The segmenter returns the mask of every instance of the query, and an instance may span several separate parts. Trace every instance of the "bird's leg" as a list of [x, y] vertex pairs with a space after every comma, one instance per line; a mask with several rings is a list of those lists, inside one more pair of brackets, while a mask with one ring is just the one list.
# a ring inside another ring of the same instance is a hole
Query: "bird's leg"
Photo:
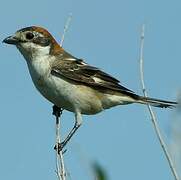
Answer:
[[59, 155], [61, 150], [59, 147], [61, 143], [60, 140], [59, 132], [60, 122], [60, 117], [62, 113], [63, 109], [58, 107], [55, 105], [53, 107], [53, 113], [51, 114], [55, 115], [56, 119], [56, 144], [54, 148], [57, 152]]
[[[52, 109], [53, 107], [53, 111], [52, 114], [56, 116], [56, 123], [59, 123], [57, 121], [57, 117], [60, 118], [60, 116], [62, 113], [63, 109], [59, 107], [58, 107], [55, 105], [53, 105]], [[59, 121], [59, 120], [58, 119], [58, 121]]]
[[[65, 139], [60, 145], [59, 143], [58, 149], [61, 150], [62, 150], [72, 137], [74, 134], [78, 129], [81, 125], [82, 123], [82, 117], [80, 112], [76, 112], [75, 115], [75, 125], [74, 126]], [[56, 146], [55, 148], [57, 148]]]

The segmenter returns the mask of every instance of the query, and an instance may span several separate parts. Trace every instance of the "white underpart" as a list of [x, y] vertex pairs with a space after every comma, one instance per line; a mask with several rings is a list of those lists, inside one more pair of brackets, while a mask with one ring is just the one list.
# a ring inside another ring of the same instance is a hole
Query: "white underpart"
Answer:
[[120, 95], [106, 94], [105, 95], [105, 96], [102, 101], [103, 108], [106, 109], [119, 105], [124, 105], [132, 103], [136, 102], [135, 101], [134, 99], [128, 96], [119, 94]]
[[[76, 113], [91, 114], [95, 114], [105, 109], [121, 104], [125, 104], [129, 103], [133, 100], [127, 97], [118, 95], [104, 94], [87, 86], [83, 85], [76, 84], [72, 82], [67, 81], [63, 78], [54, 76], [50, 72], [51, 68], [50, 67], [51, 62], [54, 61], [55, 57], [49, 55], [50, 48], [49, 46], [43, 47], [36, 45], [32, 43], [23, 43], [22, 47], [17, 47], [26, 59], [31, 77], [36, 87], [43, 96], [54, 104], [58, 106], [68, 110]], [[98, 78], [94, 78], [95, 82], [99, 82], [102, 80]]]

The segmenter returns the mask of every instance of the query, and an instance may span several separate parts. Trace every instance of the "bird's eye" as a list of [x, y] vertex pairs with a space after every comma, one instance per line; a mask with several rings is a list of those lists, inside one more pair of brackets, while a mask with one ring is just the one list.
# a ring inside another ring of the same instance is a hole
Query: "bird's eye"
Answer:
[[27, 33], [26, 34], [26, 39], [30, 40], [34, 38], [34, 34], [30, 32], [29, 32]]

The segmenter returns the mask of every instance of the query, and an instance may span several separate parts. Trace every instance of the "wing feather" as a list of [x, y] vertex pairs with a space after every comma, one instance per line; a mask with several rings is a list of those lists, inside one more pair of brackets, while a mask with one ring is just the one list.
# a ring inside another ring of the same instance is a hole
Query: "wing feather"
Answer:
[[68, 79], [94, 87], [100, 87], [104, 88], [121, 92], [127, 92], [132, 94], [133, 93], [134, 95], [134, 92], [130, 90], [119, 84], [121, 82], [120, 81], [108, 74], [104, 72], [98, 68], [87, 64], [82, 60], [78, 59], [74, 60], [59, 60], [55, 61], [52, 65], [51, 74], [58, 76], [61, 76]]

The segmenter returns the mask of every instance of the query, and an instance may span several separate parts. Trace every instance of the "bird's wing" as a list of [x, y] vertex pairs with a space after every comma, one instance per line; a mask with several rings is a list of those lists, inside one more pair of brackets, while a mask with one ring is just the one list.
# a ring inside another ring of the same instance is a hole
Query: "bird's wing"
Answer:
[[126, 92], [132, 94], [134, 94], [134, 92], [130, 90], [119, 84], [120, 83], [119, 80], [118, 80], [110, 75], [97, 68], [89, 65], [84, 62], [83, 60], [79, 59], [74, 60], [70, 59], [72, 60], [59, 60], [55, 61], [52, 65], [51, 72], [51, 74], [56, 76], [58, 77], [62, 77], [71, 80], [93, 87], [104, 88], [116, 91], [122, 92]]

